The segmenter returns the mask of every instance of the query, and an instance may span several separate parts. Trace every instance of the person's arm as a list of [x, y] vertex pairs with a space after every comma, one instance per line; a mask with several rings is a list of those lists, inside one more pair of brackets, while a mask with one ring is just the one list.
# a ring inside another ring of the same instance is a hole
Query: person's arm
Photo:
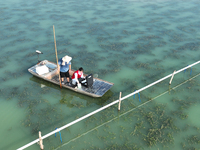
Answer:
[[79, 85], [78, 77], [77, 73], [74, 74], [75, 76], [76, 81]]
[[71, 62], [69, 65], [69, 75], [71, 71]]
[[81, 78], [85, 78], [83, 75], [83, 74], [82, 72]]

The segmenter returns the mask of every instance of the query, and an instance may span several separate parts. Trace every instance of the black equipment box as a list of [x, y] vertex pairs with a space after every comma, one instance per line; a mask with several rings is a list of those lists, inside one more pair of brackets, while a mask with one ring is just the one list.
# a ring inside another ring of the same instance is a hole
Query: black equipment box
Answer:
[[88, 74], [90, 75], [86, 76], [86, 79], [87, 85], [86, 85], [88, 88], [92, 86], [93, 84], [93, 74]]

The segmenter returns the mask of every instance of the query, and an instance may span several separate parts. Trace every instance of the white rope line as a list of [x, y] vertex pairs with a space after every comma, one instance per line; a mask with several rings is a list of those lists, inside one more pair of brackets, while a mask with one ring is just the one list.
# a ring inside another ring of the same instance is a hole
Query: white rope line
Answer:
[[[49, 133], [41, 137], [43, 139], [44, 139], [64, 129], [78, 122], [95, 114], [115, 104], [119, 102], [119, 100], [115, 100], [115, 101], [94, 111], [76, 120], [71, 122], [72, 123], [67, 124], [64, 126], [57, 129], [56, 130]], [[122, 98], [121, 97], [121, 101], [128, 98], [133, 95], [138, 93], [156, 84], [172, 76], [173, 73], [169, 75], [148, 85], [128, 95]], [[37, 139], [33, 141], [24, 146], [17, 149], [18, 150], [22, 150], [38, 142], [40, 140], [38, 139]], [[174, 75], [180, 72], [197, 64], [200, 63], [200, 61], [196, 62], [186, 67], [181, 69], [174, 73]]]
[[[173, 73], [165, 77], [150, 84], [132, 93], [122, 98], [121, 97], [121, 101], [131, 96], [133, 96], [133, 95], [138, 93], [156, 84], [172, 76], [173, 74]], [[191, 67], [199, 63], [200, 63], [200, 61], [197, 62], [190, 65], [175, 72], [174, 75]]]
[[60, 146], [59, 146], [54, 150], [56, 150], [66, 145], [67, 145], [72, 142], [91, 132], [101, 127], [102, 126], [103, 126], [108, 123], [112, 122], [112, 121], [121, 117], [127, 114], [140, 107], [156, 99], [169, 92], [171, 91], [169, 90], [173, 90], [184, 84], [200, 75], [200, 73], [187, 80], [183, 82], [172, 88], [171, 89], [164, 92], [157, 96], [142, 104], [134, 108], [133, 108], [126, 112], [108, 121], [107, 121], [100, 125], [92, 129], [91, 129], [88, 131], [80, 135], [75, 138], [74, 138], [69, 141], [65, 143]]

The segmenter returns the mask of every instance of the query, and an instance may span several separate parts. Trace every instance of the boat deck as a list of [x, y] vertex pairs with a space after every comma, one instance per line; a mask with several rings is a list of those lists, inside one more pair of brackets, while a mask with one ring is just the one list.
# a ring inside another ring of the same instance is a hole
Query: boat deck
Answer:
[[[88, 88], [85, 86], [81, 86], [81, 88], [77, 90], [82, 90], [86, 92], [101, 96], [103, 96], [113, 85], [100, 80], [95, 79], [93, 80], [93, 84], [92, 86]], [[59, 82], [59, 76], [57, 75], [55, 76], [51, 79], [51, 80], [55, 82]], [[67, 82], [65, 79], [64, 85], [68, 86], [67, 84], [66, 82]], [[75, 88], [73, 86], [69, 86], [69, 87]]]
[[[60, 85], [58, 73], [57, 69], [57, 65], [55, 63], [45, 60], [44, 59], [43, 63], [38, 64], [28, 69], [29, 72], [35, 76], [36, 76], [43, 79], [58, 85]], [[88, 88], [85, 86], [81, 86], [81, 88], [76, 88], [73, 86], [71, 86], [67, 85], [66, 80], [65, 80], [63, 85], [62, 83], [62, 87], [64, 87], [80, 93], [94, 97], [102, 97], [114, 84], [100, 79], [98, 78], [93, 78], [93, 84], [92, 86]], [[49, 72], [41, 75], [38, 74], [36, 70], [37, 67], [43, 66], [45, 65], [49, 70]], [[72, 70], [72, 74], [74, 71], [76, 70]], [[84, 76], [87, 76], [85, 73]]]

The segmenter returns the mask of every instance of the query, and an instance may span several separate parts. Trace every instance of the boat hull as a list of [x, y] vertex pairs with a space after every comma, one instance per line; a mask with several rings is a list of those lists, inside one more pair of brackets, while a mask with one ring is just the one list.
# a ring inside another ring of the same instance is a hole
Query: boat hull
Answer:
[[[55, 63], [45, 60], [44, 60], [37, 64], [27, 70], [31, 73], [31, 74], [37, 77], [52, 83], [55, 84], [60, 85], [59, 78], [59, 69], [58, 71], [57, 66]], [[93, 97], [101, 97], [115, 84], [98, 78], [93, 78], [94, 81], [92, 86], [88, 88], [84, 86], [83, 86], [80, 88], [74, 88], [65, 84], [62, 84], [62, 87], [65, 88], [66, 88], [79, 93]], [[48, 68], [49, 70], [49, 72], [47, 73], [41, 74], [37, 72], [37, 68], [42, 67], [40, 66], [44, 66]], [[76, 70], [71, 70], [70, 75], [71, 76], [74, 72]], [[85, 73], [84, 76], [87, 76]]]

